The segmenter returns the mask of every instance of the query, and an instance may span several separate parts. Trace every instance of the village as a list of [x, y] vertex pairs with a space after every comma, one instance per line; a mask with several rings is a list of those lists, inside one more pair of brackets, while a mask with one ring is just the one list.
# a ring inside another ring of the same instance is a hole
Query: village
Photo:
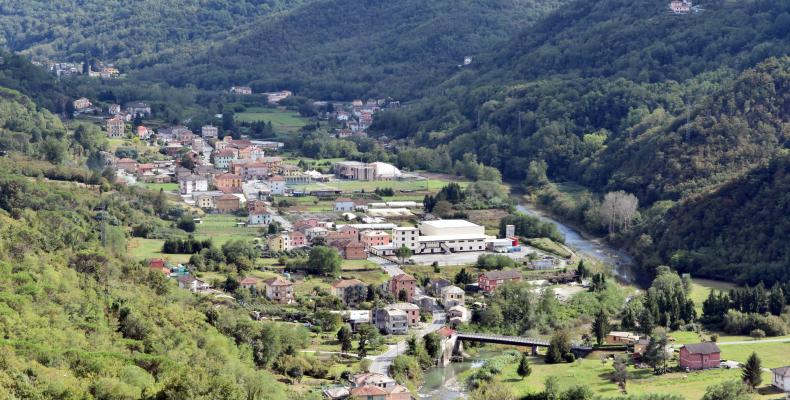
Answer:
[[[531, 357], [541, 357], [550, 344], [545, 333], [533, 338], [474, 333], [475, 315], [484, 315], [499, 287], [528, 282], [535, 296], [549, 295], [560, 304], [570, 304], [580, 295], [596, 290], [593, 277], [580, 266], [586, 261], [563, 244], [544, 238], [536, 240], [518, 235], [513, 224], [501, 224], [505, 211], [470, 212], [475, 218], [440, 218], [427, 210], [425, 200], [452, 185], [465, 188], [470, 182], [416, 171], [403, 171], [388, 162], [339, 159], [307, 160], [280, 141], [255, 139], [222, 131], [217, 125], [204, 125], [195, 133], [186, 126], [157, 123], [146, 126], [154, 113], [146, 102], [99, 105], [84, 97], [73, 102], [75, 116], [101, 125], [116, 151], [104, 154], [104, 162], [115, 169], [118, 182], [158, 191], [183, 211], [177, 225], [190, 226], [188, 239], [139, 238], [133, 240], [129, 252], [145, 262], [148, 268], [176, 281], [180, 288], [217, 302], [229, 302], [248, 309], [252, 319], [303, 325], [314, 334], [304, 352], [331, 359], [329, 371], [344, 371], [342, 380], [313, 377], [326, 398], [402, 400], [414, 398], [416, 387], [394, 379], [393, 360], [409, 352], [408, 337], [435, 337], [439, 344], [432, 364], [444, 368], [482, 345], [526, 348]], [[379, 110], [400, 105], [392, 100], [359, 100], [348, 103], [317, 102], [332, 122], [334, 138], [365, 137]], [[651, 343], [651, 336], [631, 330], [610, 330], [596, 347], [585, 333], [570, 351], [579, 358], [600, 356], [602, 361], [626, 352], [636, 366], [647, 367], [642, 359]], [[664, 343], [665, 363], [673, 359], [679, 372], [739, 368], [740, 362], [724, 360], [715, 340], [696, 343]], [[199, 266], [211, 262], [201, 249], [217, 245], [229, 252], [238, 241], [251, 242], [253, 255], [237, 263], [245, 268], [207, 268]], [[277, 104], [293, 95], [290, 91], [263, 93], [275, 112], [292, 113]], [[778, 365], [771, 370], [774, 386], [786, 391], [790, 368]], [[361, 342], [356, 346], [335, 340], [335, 330], [342, 325]], [[240, 96], [251, 96], [252, 88], [234, 85], [228, 92]], [[320, 305], [329, 313], [304, 311]], [[682, 338], [703, 338], [683, 333]]]

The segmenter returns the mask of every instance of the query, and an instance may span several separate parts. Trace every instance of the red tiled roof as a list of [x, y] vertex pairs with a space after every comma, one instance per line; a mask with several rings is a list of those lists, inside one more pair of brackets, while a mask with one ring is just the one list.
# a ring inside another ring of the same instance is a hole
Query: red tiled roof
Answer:
[[446, 337], [450, 337], [455, 334], [454, 330], [446, 326], [441, 327], [436, 333], [441, 336]]
[[358, 387], [351, 389], [351, 397], [364, 396], [386, 396], [387, 392], [383, 389], [375, 386], [367, 385], [366, 386]]
[[288, 286], [292, 285], [292, 283], [280, 277], [276, 277], [268, 279], [264, 282], [269, 286]]
[[395, 281], [416, 281], [416, 280], [413, 276], [406, 274], [401, 274], [394, 276], [392, 279]]
[[253, 285], [258, 283], [259, 279], [254, 277], [246, 277], [239, 282], [242, 285]]
[[513, 279], [522, 278], [522, 274], [516, 270], [502, 270], [498, 271], [489, 271], [482, 274], [486, 279], [491, 280], [498, 280]]

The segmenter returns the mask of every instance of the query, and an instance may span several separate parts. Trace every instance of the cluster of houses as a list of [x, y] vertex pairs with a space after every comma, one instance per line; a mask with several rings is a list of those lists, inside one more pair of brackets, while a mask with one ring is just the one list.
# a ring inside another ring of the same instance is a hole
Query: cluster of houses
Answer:
[[389, 99], [369, 99], [365, 101], [361, 100], [354, 100], [349, 104], [320, 101], [313, 103], [318, 108], [329, 110], [321, 115], [325, 118], [333, 122], [337, 127], [335, 135], [339, 138], [347, 138], [355, 136], [367, 136], [367, 131], [374, 121], [375, 114], [386, 108], [400, 108], [400, 102]]
[[679, 14], [686, 14], [692, 11], [692, 0], [672, 0], [669, 4], [669, 8], [672, 13]]
[[32, 61], [33, 64], [44, 68], [50, 73], [58, 77], [63, 77], [81, 75], [85, 74], [90, 77], [106, 79], [117, 78], [121, 76], [120, 71], [112, 64], [105, 65], [99, 62], [95, 71], [91, 65], [81, 62], [72, 62], [48, 61]]
[[[180, 264], [173, 265], [161, 259], [150, 259], [148, 262], [149, 269], [162, 273], [169, 278], [175, 279], [178, 283], [179, 287], [200, 294], [212, 294], [222, 296], [227, 296], [222, 292], [212, 288], [209, 283], [196, 277], [184, 266]], [[239, 281], [239, 286], [245, 289], [256, 290], [271, 301], [280, 304], [293, 304], [295, 300], [293, 283], [289, 280], [279, 276], [276, 276], [271, 278], [263, 280], [255, 277], [246, 277]]]
[[367, 372], [350, 376], [345, 385], [324, 389], [323, 393], [327, 398], [332, 399], [371, 400], [411, 400], [412, 396], [406, 387], [397, 383], [394, 379], [386, 375], [378, 373]]
[[[293, 95], [292, 91], [286, 90], [274, 92], [267, 92], [263, 93], [267, 98], [267, 103], [274, 105], [279, 104], [279, 102]], [[230, 94], [243, 95], [253, 95], [253, 89], [248, 86], [232, 86], [229, 90]]]

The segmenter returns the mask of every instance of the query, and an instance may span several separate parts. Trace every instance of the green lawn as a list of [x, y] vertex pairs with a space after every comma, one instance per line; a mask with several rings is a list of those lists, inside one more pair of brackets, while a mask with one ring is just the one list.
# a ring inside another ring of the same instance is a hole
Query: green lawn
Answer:
[[183, 254], [164, 254], [161, 252], [164, 240], [156, 239], [150, 239], [134, 238], [129, 241], [128, 248], [129, 255], [134, 258], [139, 259], [161, 258], [174, 263], [187, 263], [191, 255]]
[[218, 214], [209, 214], [202, 217], [202, 222], [196, 225], [195, 237], [199, 239], [211, 238], [215, 245], [219, 246], [231, 240], [242, 239], [250, 240], [259, 236], [258, 232], [258, 228], [245, 227], [236, 225], [237, 222], [246, 222], [245, 218], [230, 215]]
[[308, 120], [300, 116], [293, 111], [282, 111], [277, 109], [273, 109], [260, 107], [252, 107], [246, 109], [246, 111], [234, 114], [234, 120], [241, 122], [271, 122], [274, 129], [278, 131], [294, 132], [308, 123]]
[[722, 352], [721, 357], [727, 360], [735, 360], [744, 363], [753, 352], [757, 354], [761, 360], [764, 368], [774, 368], [784, 366], [790, 364], [790, 337], [787, 337], [787, 342], [775, 342], [757, 341], [747, 344], [739, 344], [735, 345], [721, 344], [720, 348]]
[[690, 297], [694, 301], [698, 314], [702, 315], [702, 304], [712, 290], [727, 291], [736, 286], [734, 284], [727, 282], [702, 279], [694, 279]]
[[[585, 359], [569, 364], [545, 364], [542, 357], [532, 357], [530, 361], [532, 365], [532, 375], [522, 380], [516, 373], [517, 363], [507, 366], [496, 379], [508, 385], [517, 397], [544, 390], [543, 383], [548, 376], [555, 376], [559, 378], [559, 385], [562, 390], [577, 385], [582, 385], [591, 389], [595, 394], [610, 397], [619, 395], [619, 388], [608, 378], [613, 370], [612, 361], [602, 364], [598, 354], [594, 353]], [[708, 386], [725, 381], [740, 379], [740, 370], [720, 369], [689, 373], [679, 372], [658, 376], [653, 375], [651, 371], [646, 369], [635, 369], [632, 365], [629, 369], [629, 379], [627, 385], [628, 393], [635, 395], [654, 393], [679, 395], [687, 399], [700, 399]], [[755, 395], [755, 397], [768, 399], [777, 397]], [[769, 381], [769, 373], [764, 373], [764, 381]]]
[[140, 185], [148, 189], [154, 191], [158, 191], [161, 189], [167, 192], [178, 192], [179, 188], [179, 183], [143, 183]]

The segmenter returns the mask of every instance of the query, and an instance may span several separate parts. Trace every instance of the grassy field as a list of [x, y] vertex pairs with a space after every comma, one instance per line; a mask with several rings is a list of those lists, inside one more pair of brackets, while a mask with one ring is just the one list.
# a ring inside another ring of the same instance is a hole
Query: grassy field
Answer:
[[134, 238], [129, 241], [128, 248], [129, 255], [134, 258], [139, 259], [161, 258], [174, 263], [187, 263], [191, 255], [183, 254], [164, 254], [161, 252], [164, 240], [156, 239], [150, 239]]
[[291, 111], [284, 111], [276, 109], [258, 107], [246, 108], [246, 111], [234, 114], [234, 120], [241, 122], [271, 122], [273, 128], [277, 131], [294, 132], [308, 123], [308, 120]]
[[694, 279], [690, 297], [694, 301], [698, 314], [702, 314], [702, 304], [712, 290], [727, 291], [736, 286], [734, 284], [726, 282], [703, 279]]
[[231, 240], [240, 239], [245, 239], [249, 240], [259, 236], [257, 228], [250, 228], [236, 225], [237, 222], [246, 222], [244, 218], [231, 215], [213, 214], [207, 214], [202, 219], [202, 223], [196, 225], [195, 237], [199, 239], [211, 238], [214, 243], [219, 246]]
[[528, 240], [529, 245], [539, 249], [558, 256], [564, 258], [570, 258], [572, 254], [565, 246], [555, 242], [548, 238], [534, 238]]
[[158, 191], [161, 189], [167, 192], [177, 192], [179, 189], [179, 183], [143, 183], [140, 185], [148, 189], [154, 191]]
[[[516, 373], [517, 363], [507, 366], [497, 380], [506, 384], [517, 397], [542, 391], [544, 387], [543, 383], [548, 376], [555, 376], [559, 378], [559, 385], [562, 390], [577, 385], [584, 385], [598, 395], [613, 397], [620, 394], [619, 388], [608, 378], [613, 370], [611, 361], [602, 364], [598, 354], [593, 353], [587, 358], [568, 364], [545, 364], [542, 357], [531, 357], [532, 375], [522, 380]], [[676, 372], [658, 376], [653, 375], [651, 370], [629, 367], [628, 393], [635, 395], [654, 393], [671, 394], [679, 395], [687, 399], [700, 399], [708, 386], [725, 381], [740, 379], [740, 370], [719, 369], [700, 372]], [[754, 398], [763, 399], [778, 398], [775, 396], [761, 396], [756, 394]], [[764, 382], [771, 380], [767, 371], [764, 375]]]

